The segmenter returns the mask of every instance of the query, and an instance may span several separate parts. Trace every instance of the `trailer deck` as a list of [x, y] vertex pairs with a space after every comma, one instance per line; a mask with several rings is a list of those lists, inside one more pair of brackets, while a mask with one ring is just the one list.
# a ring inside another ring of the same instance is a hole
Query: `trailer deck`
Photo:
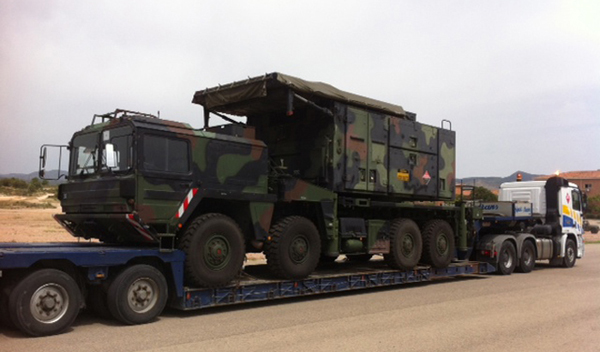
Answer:
[[183, 275], [184, 253], [179, 251], [164, 252], [155, 247], [139, 247], [113, 246], [97, 243], [1, 243], [0, 248], [0, 278], [3, 270], [29, 268], [40, 262], [57, 260], [68, 261], [87, 272], [87, 279], [91, 281], [107, 279], [110, 275], [110, 268], [127, 264], [132, 260], [140, 261], [144, 258], [156, 258], [170, 267], [171, 276], [175, 290], [170, 300], [170, 305], [174, 308], [182, 310], [190, 310], [244, 303], [264, 301], [380, 287], [395, 286], [405, 284], [430, 281], [436, 279], [475, 274], [485, 274], [494, 272], [495, 268], [488, 263], [463, 261], [454, 263], [444, 269], [437, 269], [427, 266], [419, 266], [409, 271], [391, 270], [383, 261], [375, 259], [365, 263], [343, 262], [336, 262], [321, 266], [317, 271], [304, 280], [278, 280], [269, 278], [270, 274], [266, 265], [246, 265], [243, 272], [233, 284], [223, 288], [196, 288], [184, 286]]
[[369, 262], [357, 264], [349, 262], [343, 263], [332, 263], [319, 269], [307, 278], [300, 280], [277, 280], [267, 279], [268, 271], [266, 265], [250, 265], [245, 267], [244, 274], [234, 285], [222, 288], [210, 289], [198, 289], [186, 288], [183, 300], [170, 304], [175, 308], [189, 310], [228, 305], [288, 298], [299, 297], [380, 287], [394, 286], [411, 283], [431, 281], [437, 279], [476, 274], [487, 274], [495, 271], [494, 267], [488, 263], [476, 262], [459, 262], [451, 264], [448, 268], [438, 269], [427, 266], [421, 266], [409, 271], [392, 270], [381, 260], [373, 260]]

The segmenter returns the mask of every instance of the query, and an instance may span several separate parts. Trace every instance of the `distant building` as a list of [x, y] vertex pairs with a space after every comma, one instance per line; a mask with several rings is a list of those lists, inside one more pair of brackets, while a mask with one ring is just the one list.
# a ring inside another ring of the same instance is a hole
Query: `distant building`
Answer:
[[[559, 176], [565, 178], [574, 183], [590, 197], [596, 196], [600, 195], [600, 170], [595, 171], [578, 171], [559, 173]], [[536, 178], [536, 180], [545, 180], [556, 175], [552, 175], [542, 176]]]

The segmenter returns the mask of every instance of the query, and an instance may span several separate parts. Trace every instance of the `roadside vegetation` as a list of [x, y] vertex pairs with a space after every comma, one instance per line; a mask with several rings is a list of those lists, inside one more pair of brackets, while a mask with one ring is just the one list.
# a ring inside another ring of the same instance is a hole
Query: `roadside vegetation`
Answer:
[[41, 209], [50, 208], [55, 208], [58, 202], [57, 197], [58, 187], [50, 185], [46, 180], [40, 181], [37, 177], [28, 182], [24, 180], [15, 178], [4, 178], [0, 180], [0, 209], [10, 209], [33, 208]]
[[[486, 202], [494, 202], [498, 201], [498, 196], [488, 189], [487, 188], [478, 186], [473, 189], [473, 194], [464, 195], [464, 201], [474, 200]], [[461, 194], [456, 195], [457, 200], [461, 200]]]
[[589, 197], [587, 201], [587, 209], [586, 218], [593, 219], [600, 219], [600, 195], [596, 195], [598, 196]]

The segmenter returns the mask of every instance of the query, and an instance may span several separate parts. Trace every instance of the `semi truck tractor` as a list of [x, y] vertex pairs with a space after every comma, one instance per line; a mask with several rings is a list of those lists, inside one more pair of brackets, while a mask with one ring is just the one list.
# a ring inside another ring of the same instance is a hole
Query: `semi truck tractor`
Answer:
[[[572, 205], [567, 213], [563, 207], [581, 193], [561, 178], [553, 178], [544, 184], [545, 214], [523, 209], [539, 205], [537, 200], [510, 199], [490, 205], [455, 200], [455, 133], [446, 119], [437, 127], [417, 122], [415, 114], [395, 105], [346, 92], [324, 83], [307, 81], [277, 72], [195, 92], [192, 102], [203, 106], [204, 126], [198, 130], [185, 123], [166, 120], [147, 114], [123, 110], [94, 116], [90, 125], [75, 133], [67, 146], [43, 145], [40, 154], [40, 177], [47, 177], [48, 152], [55, 150], [63, 161], [69, 151], [68, 170], [57, 194], [63, 211], [54, 218], [80, 242], [51, 244], [0, 244], [0, 320], [31, 335], [50, 335], [66, 330], [84, 306], [129, 325], [150, 322], [168, 305], [183, 310], [431, 280], [435, 278], [496, 271], [510, 275], [519, 261], [525, 272], [532, 270], [535, 260], [545, 258], [571, 267], [583, 252], [583, 242], [570, 224], [582, 224]], [[245, 255], [256, 251], [266, 254], [266, 265], [245, 266]], [[210, 126], [215, 115], [226, 121], [226, 125]], [[489, 212], [495, 205], [511, 213]], [[569, 214], [573, 223], [558, 217]]]
[[[502, 184], [499, 195], [499, 202], [487, 202], [480, 205], [483, 212], [483, 220], [478, 243], [477, 259], [497, 264], [499, 273], [508, 274], [515, 268], [526, 273], [532, 270], [536, 260], [549, 260], [551, 264], [572, 267], [578, 258], [582, 258], [584, 254], [583, 223], [584, 197], [577, 185], [559, 177], [552, 177], [545, 181], [511, 182]], [[517, 256], [517, 261], [513, 260]]]

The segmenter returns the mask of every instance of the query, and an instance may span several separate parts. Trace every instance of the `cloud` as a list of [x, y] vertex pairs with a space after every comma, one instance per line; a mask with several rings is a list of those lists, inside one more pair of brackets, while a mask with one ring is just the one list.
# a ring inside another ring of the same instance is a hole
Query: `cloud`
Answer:
[[457, 1], [451, 2], [365, 1], [253, 1], [210, 2], [206, 1], [84, 1], [2, 1], [0, 9], [0, 173], [33, 171], [37, 166], [38, 147], [43, 143], [66, 143], [72, 133], [90, 123], [92, 115], [122, 108], [154, 113], [160, 110], [162, 117], [201, 125], [202, 108], [189, 102], [196, 90], [277, 70], [306, 79], [324, 81], [351, 92], [398, 104], [417, 113], [420, 121], [437, 126], [442, 119], [451, 119], [458, 136], [458, 176], [485, 175], [507, 175], [518, 169], [546, 174], [556, 169], [599, 169], [598, 161], [589, 159], [590, 152], [599, 153], [600, 143], [585, 143], [599, 134], [597, 94], [600, 90], [600, 5], [593, 1], [507, 1], [499, 2]]

